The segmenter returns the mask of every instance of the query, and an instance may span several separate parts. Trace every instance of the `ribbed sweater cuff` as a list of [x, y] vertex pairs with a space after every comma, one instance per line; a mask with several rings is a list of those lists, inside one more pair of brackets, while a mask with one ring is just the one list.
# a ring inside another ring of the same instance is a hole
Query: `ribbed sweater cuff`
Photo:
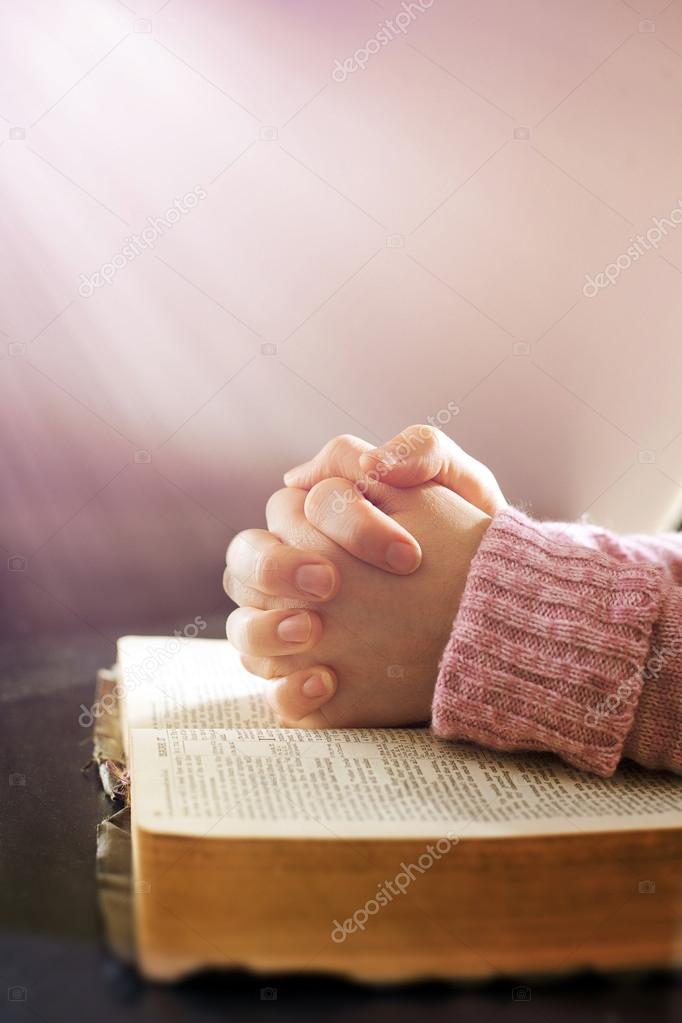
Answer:
[[642, 675], [661, 598], [662, 578], [659, 566], [619, 561], [604, 553], [555, 535], [514, 509], [506, 509], [493, 519], [473, 560], [451, 636], [442, 659], [434, 697], [432, 725], [435, 733], [443, 738], [468, 740], [500, 750], [539, 750], [555, 752], [573, 766], [607, 776], [615, 770], [633, 722], [642, 686]]

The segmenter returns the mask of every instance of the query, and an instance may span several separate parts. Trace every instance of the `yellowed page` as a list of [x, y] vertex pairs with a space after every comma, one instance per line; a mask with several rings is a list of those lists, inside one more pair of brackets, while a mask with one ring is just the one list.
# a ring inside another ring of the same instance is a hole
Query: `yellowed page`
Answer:
[[149, 831], [209, 837], [249, 836], [303, 838], [403, 838], [503, 836], [679, 827], [682, 822], [682, 778], [626, 766], [613, 779], [599, 779], [569, 768], [548, 755], [504, 755], [437, 740], [424, 730], [340, 730], [320, 731], [263, 729], [135, 730], [132, 734], [133, 815], [137, 826]]
[[129, 732], [131, 728], [246, 728], [262, 725], [275, 725], [275, 719], [264, 698], [268, 683], [250, 674], [242, 667], [236, 650], [225, 640], [177, 637], [139, 636], [124, 636], [117, 643], [119, 683], [122, 706], [122, 739], [125, 752], [129, 754]]

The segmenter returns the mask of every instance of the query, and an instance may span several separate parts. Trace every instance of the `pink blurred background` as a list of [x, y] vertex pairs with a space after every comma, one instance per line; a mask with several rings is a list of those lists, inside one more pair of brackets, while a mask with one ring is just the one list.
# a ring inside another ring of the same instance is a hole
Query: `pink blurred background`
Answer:
[[[495, 470], [507, 495], [541, 516], [581, 516], [623, 531], [676, 527], [682, 512], [682, 229], [673, 217], [682, 199], [682, 0], [424, 0], [423, 4], [368, 0], [167, 1], [25, 0], [0, 6], [0, 389], [2, 616], [9, 630], [89, 628], [109, 634], [163, 620], [185, 621], [220, 609], [223, 553], [235, 530], [263, 523], [263, 505], [286, 468], [308, 457], [332, 435], [349, 431], [376, 442], [440, 412], [445, 430]], [[586, 286], [609, 266], [613, 284]], [[627, 254], [639, 234], [639, 256]]]

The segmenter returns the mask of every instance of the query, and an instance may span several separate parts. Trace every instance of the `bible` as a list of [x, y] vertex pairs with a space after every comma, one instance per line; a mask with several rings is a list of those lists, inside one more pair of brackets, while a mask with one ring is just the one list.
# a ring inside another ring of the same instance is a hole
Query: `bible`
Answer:
[[265, 699], [268, 683], [246, 673], [230, 643], [222, 640], [125, 636], [118, 642], [118, 664], [109, 689], [93, 708], [100, 734], [116, 734], [131, 781], [134, 929], [138, 966], [147, 977], [170, 981], [202, 968], [246, 968], [267, 976], [283, 972], [330, 972], [375, 982], [553, 974], [587, 968], [617, 969], [679, 966], [682, 962], [682, 778], [625, 762], [611, 779], [596, 778], [574, 770], [548, 754], [502, 754], [436, 739], [426, 728], [309, 730], [278, 727]]

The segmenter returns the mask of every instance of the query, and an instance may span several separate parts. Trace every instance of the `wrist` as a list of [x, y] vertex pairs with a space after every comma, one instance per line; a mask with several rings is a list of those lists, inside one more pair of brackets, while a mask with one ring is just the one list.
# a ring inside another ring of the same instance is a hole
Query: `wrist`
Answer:
[[512, 508], [495, 517], [475, 557], [451, 637], [444, 652], [434, 696], [432, 724], [438, 736], [472, 741], [492, 748], [510, 750], [542, 750], [556, 753], [573, 766], [605, 775], [612, 773], [622, 754], [624, 742], [632, 726], [642, 682], [639, 669], [646, 657], [660, 602], [660, 567], [645, 563], [619, 562], [608, 555], [555, 535]]
[[450, 639], [470, 573], [473, 561], [494, 518], [469, 505], [470, 512], [465, 523], [460, 521], [456, 525], [455, 541], [448, 553], [447, 588], [440, 592], [444, 595], [434, 594], [433, 608], [439, 607], [439, 622], [432, 646], [434, 653], [434, 671], [429, 674], [425, 698], [428, 702], [425, 708], [425, 720], [431, 717], [431, 709], [437, 681], [439, 665]]
[[474, 560], [494, 518], [476, 509], [476, 517], [467, 529], [462, 531], [457, 544], [457, 569], [454, 576], [453, 598], [454, 602], [450, 623], [451, 628], [459, 610], [462, 599], [470, 574]]

